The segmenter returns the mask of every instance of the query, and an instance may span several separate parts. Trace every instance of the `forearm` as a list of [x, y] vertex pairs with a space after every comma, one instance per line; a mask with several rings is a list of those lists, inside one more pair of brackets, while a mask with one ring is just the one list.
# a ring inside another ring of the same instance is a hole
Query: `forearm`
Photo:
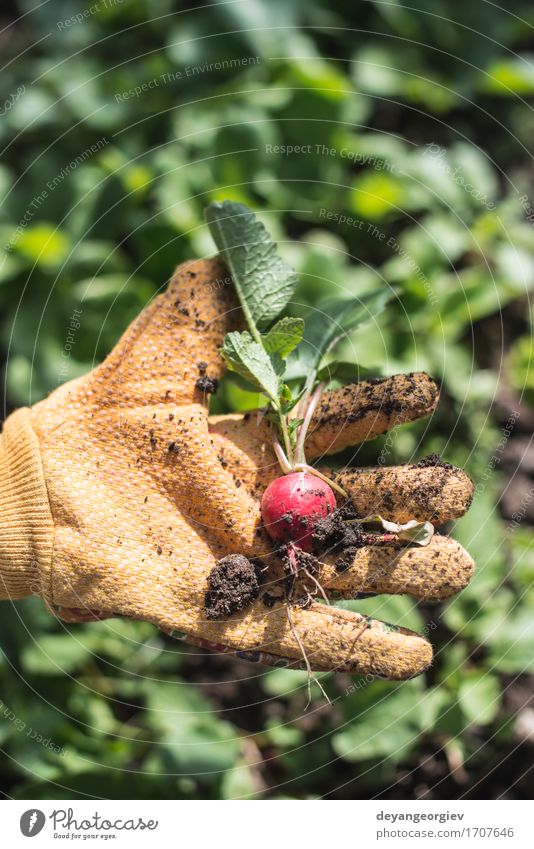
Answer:
[[43, 585], [49, 582], [53, 534], [53, 523], [43, 471], [38, 440], [31, 426], [29, 409], [24, 408], [11, 415], [5, 422], [0, 439], [0, 599], [14, 599], [35, 594], [50, 596], [49, 587]]

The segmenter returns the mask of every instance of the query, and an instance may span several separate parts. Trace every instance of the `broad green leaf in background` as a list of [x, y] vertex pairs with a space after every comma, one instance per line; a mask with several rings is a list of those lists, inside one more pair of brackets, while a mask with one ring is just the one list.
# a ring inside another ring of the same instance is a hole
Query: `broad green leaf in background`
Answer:
[[458, 695], [460, 706], [466, 718], [469, 722], [477, 724], [487, 724], [493, 720], [498, 712], [500, 704], [500, 687], [497, 677], [487, 672], [482, 671], [471, 674], [467, 674], [460, 684]]
[[91, 657], [92, 652], [97, 644], [93, 633], [87, 631], [76, 636], [66, 633], [41, 635], [38, 643], [33, 641], [23, 651], [23, 662], [26, 670], [35, 674], [60, 676], [71, 674]]
[[487, 70], [482, 80], [481, 88], [493, 94], [510, 97], [516, 94], [527, 96], [534, 94], [534, 68], [531, 56], [515, 56], [511, 57], [506, 55], [493, 63]]
[[249, 799], [257, 796], [258, 787], [258, 783], [251, 768], [245, 763], [240, 763], [223, 774], [221, 785], [221, 797], [224, 799]]
[[210, 231], [220, 253], [231, 274], [247, 321], [261, 330], [267, 328], [291, 300], [297, 281], [296, 272], [278, 255], [276, 246], [264, 226], [246, 206], [230, 201], [209, 204], [205, 214]]
[[333, 748], [340, 757], [352, 762], [363, 761], [369, 759], [388, 758], [399, 760], [415, 746], [421, 733], [424, 729], [423, 714], [420, 704], [428, 697], [423, 694], [422, 683], [417, 679], [412, 682], [403, 683], [386, 692], [373, 707], [369, 707], [353, 718], [353, 722], [347, 728], [333, 735]]
[[[406, 596], [396, 596], [381, 595], [373, 598], [357, 600], [348, 600], [337, 602], [336, 607], [355, 611], [375, 619], [378, 619], [387, 623], [395, 623], [394, 627], [401, 626], [419, 632], [423, 630], [423, 620], [413, 600]], [[433, 630], [432, 626], [427, 630]]]
[[163, 731], [162, 744], [154, 749], [147, 765], [147, 770], [157, 773], [170, 770], [183, 774], [207, 773], [206, 778], [213, 778], [234, 766], [239, 756], [238, 734], [232, 724], [219, 718], [212, 710], [209, 702], [196, 690], [177, 680], [158, 683], [151, 682], [146, 686], [147, 702], [150, 712], [151, 725]]
[[531, 611], [527, 608], [516, 608], [507, 621], [503, 622], [495, 636], [489, 656], [489, 661], [497, 671], [511, 674], [534, 672], [534, 621]]
[[521, 337], [512, 345], [507, 361], [507, 370], [508, 376], [513, 387], [521, 394], [525, 395], [527, 402], [534, 406], [534, 339], [529, 335]]
[[58, 266], [65, 258], [70, 247], [70, 241], [67, 235], [52, 224], [42, 222], [26, 228], [17, 239], [15, 234], [15, 251], [31, 261], [47, 269], [52, 269]]
[[363, 218], [372, 221], [377, 221], [388, 216], [398, 216], [402, 214], [402, 208], [406, 203], [408, 194], [405, 184], [399, 178], [383, 172], [377, 173], [364, 171], [356, 180], [351, 195], [351, 209]]
[[262, 678], [262, 689], [270, 696], [285, 696], [292, 695], [300, 691], [304, 692], [307, 685], [307, 675], [305, 671], [292, 669], [274, 669], [268, 671]]

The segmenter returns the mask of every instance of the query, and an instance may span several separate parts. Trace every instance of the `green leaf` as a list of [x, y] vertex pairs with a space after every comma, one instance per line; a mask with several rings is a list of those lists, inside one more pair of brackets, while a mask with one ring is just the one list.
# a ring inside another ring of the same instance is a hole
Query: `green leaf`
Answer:
[[269, 355], [260, 344], [256, 342], [248, 331], [242, 333], [232, 332], [227, 334], [223, 343], [222, 353], [230, 369], [236, 372], [243, 378], [255, 389], [267, 395], [275, 407], [279, 408], [279, 400], [282, 389], [281, 376], [284, 370], [284, 364], [280, 357], [276, 354]]
[[254, 775], [253, 771], [247, 763], [238, 763], [235, 767], [225, 772], [221, 784], [221, 797], [228, 800], [249, 798], [257, 796], [258, 792], [258, 782]]
[[[306, 690], [308, 679], [307, 673], [303, 670], [285, 669], [280, 668], [271, 670], [264, 675], [262, 679], [262, 687], [267, 694], [271, 696], [285, 696], [289, 697]], [[326, 677], [328, 673], [321, 673], [316, 676], [320, 681]], [[312, 683], [315, 693], [317, 685]]]
[[296, 418], [288, 421], [287, 425], [290, 442], [293, 447], [296, 447], [297, 437], [298, 433], [298, 429], [302, 423], [303, 425], [304, 419], [302, 418]]
[[90, 632], [80, 632], [73, 635], [67, 633], [40, 635], [39, 641], [28, 644], [23, 651], [23, 664], [26, 672], [41, 675], [54, 675], [58, 676], [72, 674], [89, 659], [95, 646], [94, 635]]
[[211, 234], [220, 253], [231, 274], [244, 314], [254, 335], [254, 328], [265, 329], [283, 310], [293, 295], [297, 281], [296, 272], [278, 255], [276, 246], [264, 226], [245, 205], [231, 201], [213, 202], [207, 207], [205, 215]]
[[[352, 610], [371, 618], [380, 620], [387, 623], [396, 623], [401, 626], [419, 632], [423, 630], [424, 621], [413, 601], [407, 596], [393, 596], [381, 595], [373, 598], [354, 600], [346, 600], [337, 602], [335, 606], [341, 609]], [[429, 633], [431, 623], [426, 623], [425, 629]]]
[[41, 222], [34, 225], [28, 226], [15, 241], [15, 248], [18, 253], [24, 256], [32, 262], [46, 269], [53, 269], [60, 265], [64, 260], [71, 246], [69, 237], [57, 227], [52, 224]]
[[529, 609], [518, 610], [516, 606], [506, 622], [502, 623], [494, 635], [489, 655], [489, 661], [494, 668], [501, 672], [508, 674], [525, 673], [531, 673], [534, 669], [534, 621]]
[[[320, 301], [312, 314], [306, 317], [302, 342], [289, 358], [286, 373], [286, 380], [306, 378], [309, 373], [317, 369], [323, 357], [350, 331], [370, 321], [384, 309], [387, 302], [393, 293], [390, 289], [369, 293], [358, 298], [328, 299]], [[355, 374], [358, 366], [354, 366]]]
[[220, 720], [212, 710], [210, 704], [196, 691], [179, 680], [173, 680], [162, 683], [151, 682], [146, 688], [151, 727], [161, 731], [161, 744], [153, 749], [145, 764], [146, 771], [155, 773], [168, 772], [191, 775], [197, 772], [206, 773], [207, 779], [234, 767], [239, 756], [236, 728], [228, 722]]
[[296, 419], [291, 419], [288, 423], [288, 430], [290, 434], [297, 430], [304, 421], [304, 419], [302, 418], [294, 418]]
[[341, 731], [333, 735], [332, 744], [337, 755], [351, 762], [382, 758], [397, 761], [417, 745], [418, 737], [425, 727], [424, 716], [428, 694], [424, 694], [419, 680], [398, 685], [393, 689], [387, 689], [382, 697], [365, 709], [363, 699], [361, 709]]
[[460, 685], [458, 693], [459, 703], [463, 713], [468, 721], [477, 724], [487, 724], [493, 721], [498, 712], [500, 704], [500, 685], [497, 677], [482, 671], [467, 676]]
[[290, 317], [284, 317], [277, 322], [262, 339], [263, 346], [267, 352], [271, 354], [276, 353], [283, 358], [287, 357], [297, 346], [300, 342], [303, 336], [304, 330], [304, 320], [300, 318]]
[[[278, 749], [284, 750], [293, 748], [299, 746], [302, 742], [304, 738], [303, 731], [290, 723], [286, 723], [279, 718], [271, 717], [265, 721], [265, 732], [270, 743]], [[282, 685], [282, 693], [285, 691]]]

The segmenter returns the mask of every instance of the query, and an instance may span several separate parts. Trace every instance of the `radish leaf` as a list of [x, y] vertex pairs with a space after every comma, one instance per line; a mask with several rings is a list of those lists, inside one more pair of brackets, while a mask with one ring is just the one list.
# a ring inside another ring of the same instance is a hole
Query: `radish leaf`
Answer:
[[358, 298], [329, 299], [320, 301], [312, 313], [306, 316], [302, 344], [289, 356], [285, 380], [298, 380], [305, 379], [317, 370], [323, 357], [341, 341], [346, 333], [370, 321], [383, 310], [393, 293], [391, 289], [366, 294]]
[[284, 317], [277, 322], [262, 338], [262, 344], [268, 353], [277, 353], [283, 358], [287, 357], [297, 346], [302, 339], [304, 328], [304, 322], [302, 318], [288, 317]]
[[210, 203], [205, 213], [207, 223], [218, 250], [232, 277], [250, 331], [256, 342], [260, 342], [258, 330], [266, 330], [286, 306], [293, 294], [297, 281], [296, 272], [278, 255], [276, 246], [264, 226], [245, 205], [231, 201]]
[[261, 344], [257, 343], [247, 330], [242, 333], [232, 332], [227, 334], [223, 343], [222, 353], [230, 369], [236, 372], [256, 390], [266, 395], [275, 409], [280, 409], [280, 397], [283, 387], [281, 377], [284, 370], [284, 364], [279, 355], [267, 353]]

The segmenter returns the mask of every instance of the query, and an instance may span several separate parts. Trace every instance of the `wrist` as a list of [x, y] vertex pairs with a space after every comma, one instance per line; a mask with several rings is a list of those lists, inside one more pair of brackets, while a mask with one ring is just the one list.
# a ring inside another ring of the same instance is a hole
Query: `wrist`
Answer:
[[21, 598], [25, 596], [38, 594], [47, 599], [51, 599], [51, 568], [53, 537], [53, 522], [44, 475], [38, 439], [32, 428], [29, 408], [23, 408], [10, 415], [4, 424], [0, 440], [0, 598]]

